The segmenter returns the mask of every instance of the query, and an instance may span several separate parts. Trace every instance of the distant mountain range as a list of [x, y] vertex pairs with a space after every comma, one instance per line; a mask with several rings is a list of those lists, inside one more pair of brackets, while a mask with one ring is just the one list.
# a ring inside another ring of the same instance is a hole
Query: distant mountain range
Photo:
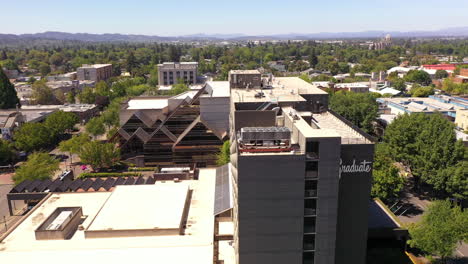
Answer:
[[407, 32], [393, 31], [373, 31], [351, 32], [339, 32], [333, 33], [329, 32], [311, 33], [310, 34], [298, 33], [263, 35], [227, 34], [197, 34], [177, 36], [158, 36], [125, 34], [101, 34], [79, 33], [53, 32], [47, 32], [31, 34], [0, 34], [0, 43], [12, 43], [17, 41], [38, 40], [71, 40], [89, 42], [160, 42], [183, 41], [198, 41], [202, 40], [211, 41], [221, 41], [226, 40], [235, 41], [262, 40], [311, 39], [339, 39], [362, 38], [379, 38], [389, 34], [394, 38], [425, 37], [468, 37], [468, 27], [460, 27], [456, 28], [450, 28], [432, 31], [411, 31]]

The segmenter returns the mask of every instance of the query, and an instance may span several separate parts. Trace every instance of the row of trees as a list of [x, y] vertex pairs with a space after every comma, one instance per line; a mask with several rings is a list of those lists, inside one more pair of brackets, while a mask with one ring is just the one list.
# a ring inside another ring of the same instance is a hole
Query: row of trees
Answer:
[[[153, 43], [87, 43], [63, 42], [59, 45], [42, 46], [18, 45], [14, 47], [4, 48], [0, 53], [0, 63], [8, 68], [19, 69], [18, 65], [26, 65], [31, 69], [38, 71], [42, 76], [72, 71], [83, 64], [104, 63], [113, 63], [114, 75], [120, 75], [121, 69], [125, 68], [134, 76], [144, 76], [154, 72], [157, 64], [163, 61], [184, 61], [193, 60], [199, 62], [200, 73], [211, 72], [219, 73], [222, 78], [226, 77], [226, 73], [231, 69], [239, 68], [244, 69], [253, 69], [261, 66], [267, 67], [267, 62], [277, 60], [284, 60], [290, 71], [300, 71], [310, 66], [318, 69], [331, 71], [333, 74], [351, 72], [366, 72], [386, 70], [401, 63], [402, 56], [414, 64], [438, 62], [435, 57], [428, 55], [418, 55], [420, 51], [435, 50], [448, 55], [456, 54], [460, 57], [468, 55], [465, 46], [467, 40], [442, 43], [438, 41], [428, 42], [395, 41], [395, 46], [386, 50], [370, 50], [356, 42], [350, 41], [342, 43], [318, 43], [314, 41], [287, 43], [263, 43], [259, 44], [247, 43], [247, 45], [235, 44], [228, 46], [211, 46], [195, 47], [189, 44], [180, 44], [176, 45]], [[359, 64], [351, 69], [348, 63]]]

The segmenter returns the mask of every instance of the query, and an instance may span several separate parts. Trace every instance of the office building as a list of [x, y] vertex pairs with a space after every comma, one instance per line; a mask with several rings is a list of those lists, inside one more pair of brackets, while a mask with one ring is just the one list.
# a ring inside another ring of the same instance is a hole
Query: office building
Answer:
[[188, 91], [173, 97], [141, 97], [133, 98], [124, 103], [120, 112], [120, 128], [114, 139], [118, 141], [124, 158], [140, 166], [154, 166], [182, 164], [197, 164], [198, 168], [216, 164], [216, 156], [224, 140], [228, 139], [229, 123], [229, 104], [230, 96], [228, 82], [209, 82], [197, 90]]
[[160, 86], [167, 86], [175, 84], [180, 80], [187, 84], [197, 84], [197, 78], [198, 62], [165, 62], [162, 64], [158, 64], [158, 81]]
[[113, 72], [112, 68], [112, 64], [97, 64], [89, 65], [85, 64], [81, 66], [83, 67], [79, 67], [76, 72], [77, 80], [82, 81], [87, 80], [97, 82], [104, 80], [104, 81], [112, 77]]
[[236, 263], [246, 264], [255, 263], [324, 263], [365, 263], [369, 205], [374, 147], [372, 138], [334, 112], [328, 109], [328, 94], [312, 85], [296, 77], [285, 77], [269, 80], [269, 88], [261, 91], [241, 87], [235, 88], [231, 86], [231, 114], [230, 118], [232, 179], [234, 235], [234, 246], [236, 250]]

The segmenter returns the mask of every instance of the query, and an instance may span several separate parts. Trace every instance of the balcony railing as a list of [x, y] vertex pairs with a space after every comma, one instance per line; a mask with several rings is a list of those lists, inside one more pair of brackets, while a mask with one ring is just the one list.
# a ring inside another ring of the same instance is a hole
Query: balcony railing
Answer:
[[317, 190], [305, 190], [305, 197], [308, 198], [313, 198], [317, 197]]
[[316, 216], [316, 209], [314, 208], [305, 208], [304, 211], [304, 215], [307, 216]]

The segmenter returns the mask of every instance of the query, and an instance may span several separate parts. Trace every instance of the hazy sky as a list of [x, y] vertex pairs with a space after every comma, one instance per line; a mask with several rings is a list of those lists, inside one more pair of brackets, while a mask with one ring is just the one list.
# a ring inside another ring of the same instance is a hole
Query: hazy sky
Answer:
[[1, 15], [0, 20], [0, 33], [34, 33], [48, 31], [99, 33], [118, 33], [156, 35], [177, 35], [201, 33], [221, 33], [268, 34], [291, 33], [344, 32], [372, 30], [392, 31], [435, 30], [450, 27], [468, 26], [468, 0], [394, 0], [388, 1], [366, 0], [291, 0], [284, 1], [274, 0], [233, 0], [229, 1], [215, 0], [133, 0], [129, 1], [117, 0], [41, 0], [0, 0]]

